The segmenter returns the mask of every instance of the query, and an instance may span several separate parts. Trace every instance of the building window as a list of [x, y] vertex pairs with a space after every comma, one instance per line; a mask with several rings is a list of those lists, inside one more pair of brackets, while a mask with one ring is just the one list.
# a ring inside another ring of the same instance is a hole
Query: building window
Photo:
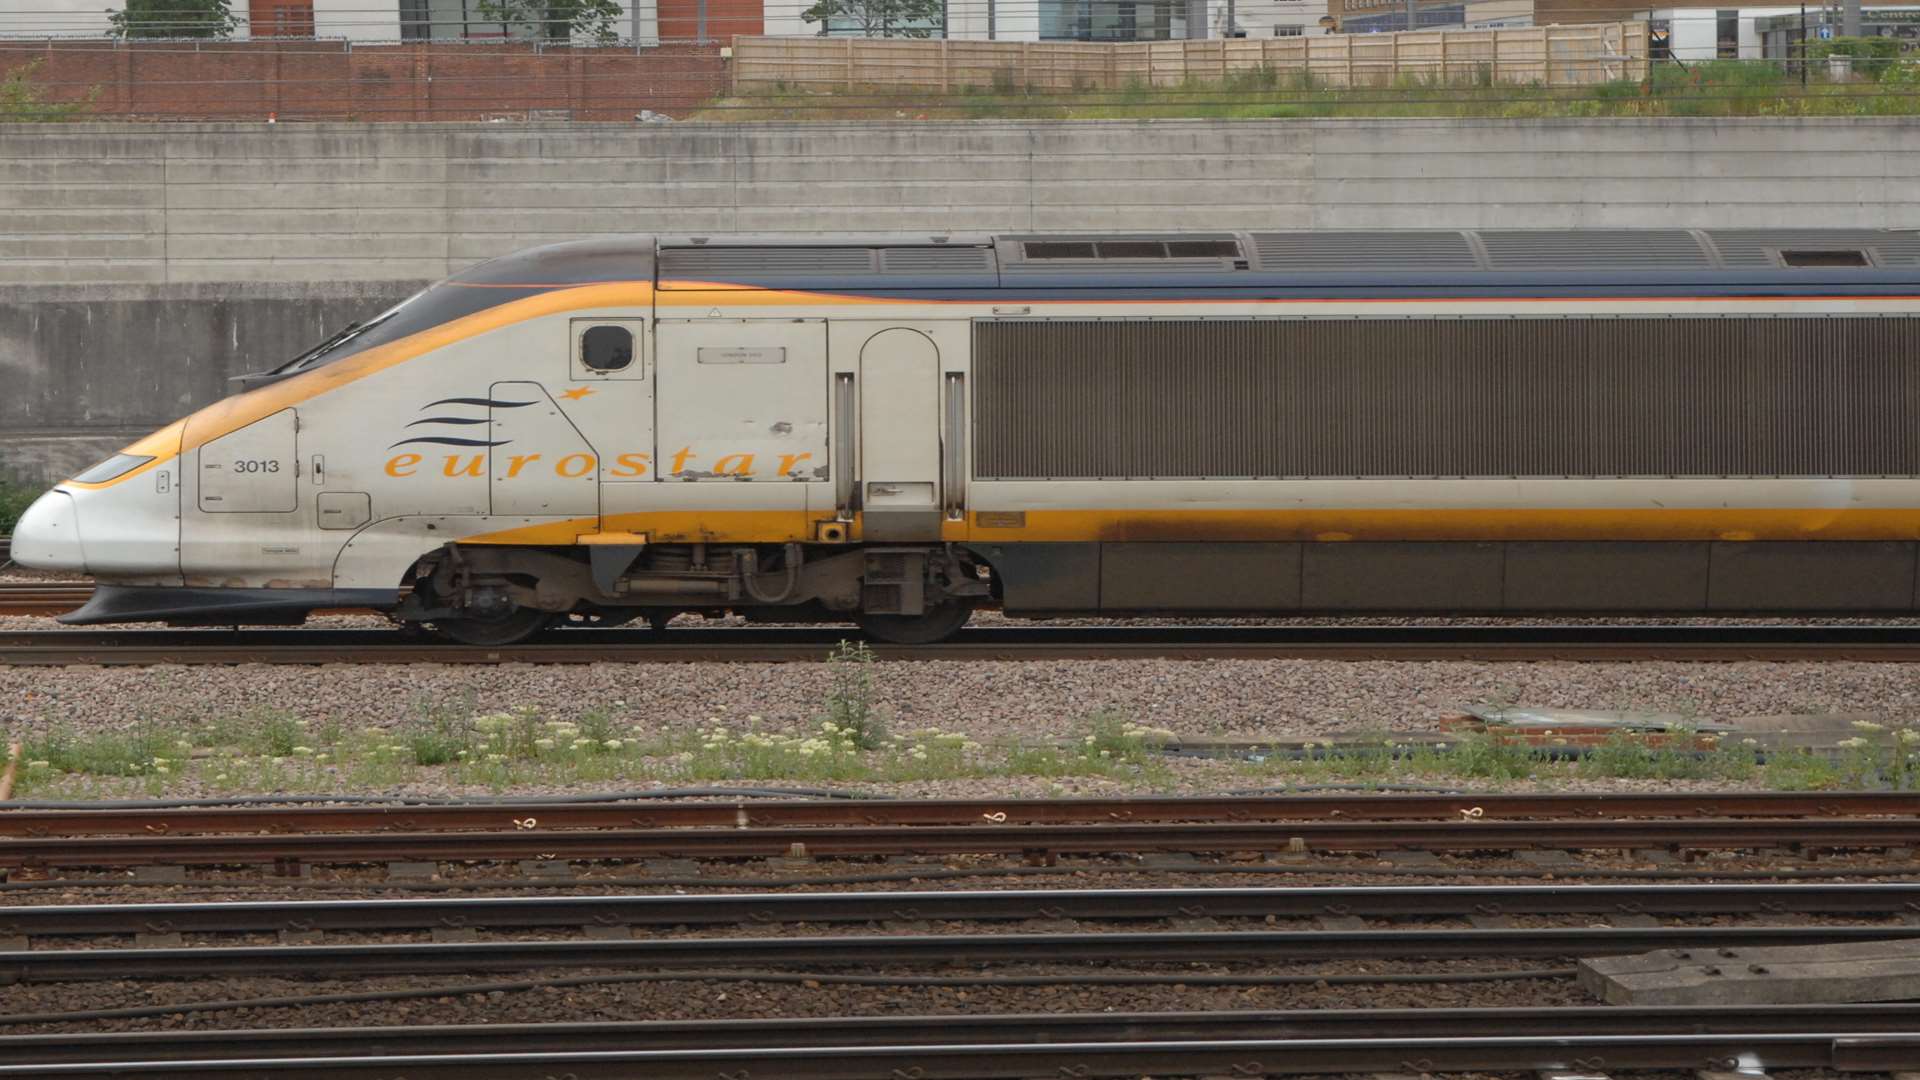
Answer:
[[399, 10], [400, 32], [402, 40], [411, 41], [431, 38], [431, 15], [427, 0], [400, 0]]
[[260, 38], [273, 37], [293, 37], [310, 38], [314, 36], [314, 14], [311, 0], [251, 0], [248, 6], [249, 36]]
[[1716, 54], [1719, 59], [1737, 59], [1739, 55], [1739, 10], [1717, 10], [1717, 49]]
[[1299, 24], [1275, 24], [1272, 28], [1273, 37], [1287, 37], [1302, 36], [1305, 28]]

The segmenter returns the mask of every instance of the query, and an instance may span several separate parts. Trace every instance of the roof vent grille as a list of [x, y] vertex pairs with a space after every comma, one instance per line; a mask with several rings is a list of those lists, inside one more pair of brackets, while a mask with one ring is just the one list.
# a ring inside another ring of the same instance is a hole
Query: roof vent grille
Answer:
[[1864, 267], [1871, 265], [1864, 252], [1859, 250], [1782, 249], [1779, 254], [1785, 266], [1796, 268]]
[[1159, 239], [1145, 236], [1113, 239], [1063, 240], [1030, 240], [1023, 243], [1024, 258], [1028, 261], [1052, 260], [1237, 259], [1242, 257], [1239, 243], [1230, 238]]

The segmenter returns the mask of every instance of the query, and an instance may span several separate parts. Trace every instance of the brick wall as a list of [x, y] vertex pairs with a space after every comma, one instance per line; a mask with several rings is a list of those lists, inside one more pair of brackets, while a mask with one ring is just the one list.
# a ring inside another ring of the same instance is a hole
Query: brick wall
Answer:
[[203, 119], [349, 119], [367, 121], [419, 121], [551, 118], [629, 120], [642, 109], [680, 116], [727, 87], [719, 43], [666, 45], [637, 52], [630, 48], [539, 48], [530, 44], [349, 46], [342, 42], [278, 41], [229, 42], [0, 41], [0, 72], [40, 59], [33, 76], [52, 100], [77, 100], [95, 92], [92, 112], [99, 117], [178, 120]]

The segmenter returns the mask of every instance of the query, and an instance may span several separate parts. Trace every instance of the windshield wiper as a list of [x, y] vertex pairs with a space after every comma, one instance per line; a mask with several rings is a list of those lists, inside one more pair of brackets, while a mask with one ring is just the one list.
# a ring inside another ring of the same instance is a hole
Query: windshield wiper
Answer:
[[296, 370], [308, 361], [316, 359], [344, 342], [365, 328], [361, 322], [354, 321], [306, 352], [271, 371], [275, 374]]
[[228, 381], [242, 384], [243, 390], [249, 390], [261, 385], [295, 374], [351, 339], [381, 323], [391, 316], [391, 312], [364, 323], [353, 321], [319, 344], [280, 366], [261, 372], [254, 372], [231, 377]]

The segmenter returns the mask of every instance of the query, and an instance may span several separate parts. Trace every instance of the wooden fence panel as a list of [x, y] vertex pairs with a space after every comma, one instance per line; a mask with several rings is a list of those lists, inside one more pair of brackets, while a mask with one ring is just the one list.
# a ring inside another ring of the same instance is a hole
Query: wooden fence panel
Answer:
[[739, 36], [733, 44], [733, 82], [737, 88], [778, 85], [799, 89], [918, 88], [954, 91], [966, 88], [1055, 91], [1110, 89], [1134, 85], [1175, 87], [1194, 82], [1215, 83], [1234, 76], [1265, 72], [1279, 80], [1336, 88], [1387, 87], [1409, 81], [1420, 84], [1518, 83], [1551, 86], [1585, 86], [1624, 79], [1644, 79], [1648, 72], [1646, 23], [1636, 22], [1482, 30], [1435, 30], [1405, 33], [1110, 43]]

